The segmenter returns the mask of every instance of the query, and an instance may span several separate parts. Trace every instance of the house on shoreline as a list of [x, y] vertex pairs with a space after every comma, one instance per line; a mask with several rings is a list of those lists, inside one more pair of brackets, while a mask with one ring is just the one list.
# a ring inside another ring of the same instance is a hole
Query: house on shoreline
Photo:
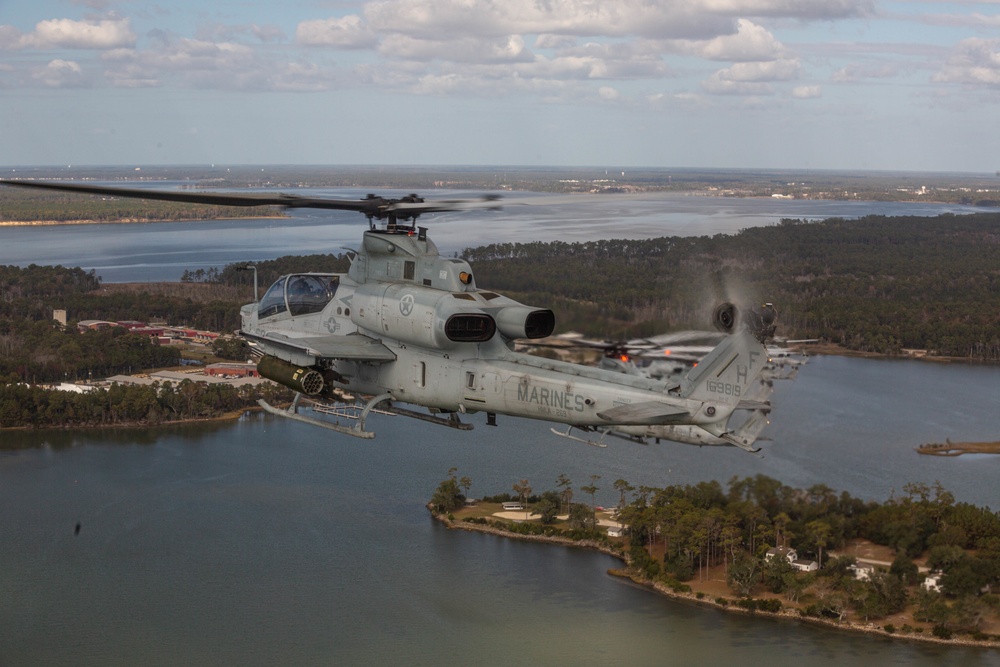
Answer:
[[768, 550], [765, 555], [765, 561], [771, 561], [774, 557], [785, 558], [792, 567], [797, 570], [807, 572], [819, 570], [819, 565], [817, 561], [806, 559], [800, 559], [795, 549], [787, 547], [773, 547]]

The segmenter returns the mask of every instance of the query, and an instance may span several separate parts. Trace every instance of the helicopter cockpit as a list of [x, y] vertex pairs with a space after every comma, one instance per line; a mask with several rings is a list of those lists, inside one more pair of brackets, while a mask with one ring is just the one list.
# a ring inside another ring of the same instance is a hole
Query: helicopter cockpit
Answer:
[[335, 296], [339, 283], [339, 276], [328, 274], [292, 274], [278, 279], [266, 292], [258, 307], [258, 317], [262, 319], [286, 312], [293, 316], [315, 313], [322, 311]]

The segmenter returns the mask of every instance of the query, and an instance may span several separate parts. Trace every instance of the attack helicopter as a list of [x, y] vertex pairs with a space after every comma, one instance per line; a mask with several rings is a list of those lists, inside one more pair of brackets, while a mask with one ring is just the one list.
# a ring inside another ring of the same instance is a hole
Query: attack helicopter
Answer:
[[[485, 412], [488, 425], [496, 426], [498, 414], [566, 424], [567, 432], [556, 434], [601, 446], [606, 434], [644, 441], [648, 438], [702, 445], [731, 445], [755, 453], [754, 442], [766, 423], [770, 405], [751, 394], [768, 359], [765, 343], [775, 333], [777, 313], [771, 303], [743, 310], [728, 302], [715, 309], [714, 325], [727, 335], [690, 372], [675, 381], [657, 380], [515, 352], [514, 341], [548, 338], [556, 327], [551, 309], [529, 306], [477, 286], [471, 266], [464, 259], [443, 257], [418, 220], [421, 214], [500, 207], [499, 197], [430, 201], [414, 195], [391, 199], [373, 195], [357, 200], [252, 192], [130, 189], [126, 187], [76, 183], [1, 180], [2, 184], [98, 195], [246, 207], [265, 206], [355, 211], [366, 217], [369, 224], [357, 249], [350, 249], [348, 273], [301, 273], [282, 276], [255, 302], [242, 306], [240, 335], [250, 342], [258, 358], [258, 374], [297, 392], [291, 406], [283, 410], [262, 402], [266, 411], [360, 438], [374, 438], [366, 420], [375, 409], [465, 431], [474, 427], [459, 415]], [[315, 402], [337, 422], [308, 416], [298, 412], [303, 399]], [[728, 427], [734, 411], [749, 409], [752, 415], [738, 429]], [[570, 430], [599, 434], [600, 442], [573, 435]], [[399, 404], [426, 407], [426, 414]]]

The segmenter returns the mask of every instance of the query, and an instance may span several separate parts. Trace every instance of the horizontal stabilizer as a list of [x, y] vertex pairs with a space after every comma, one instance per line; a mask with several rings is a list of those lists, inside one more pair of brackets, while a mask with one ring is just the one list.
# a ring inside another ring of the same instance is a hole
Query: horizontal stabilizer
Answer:
[[745, 423], [733, 432], [722, 434], [720, 437], [728, 443], [752, 453], [760, 451], [760, 447], [753, 447], [755, 443], [764, 429], [769, 423], [766, 410], [756, 410]]
[[657, 425], [675, 423], [681, 418], [689, 416], [688, 411], [668, 404], [656, 401], [624, 405], [598, 413], [598, 417], [612, 424], [625, 425]]
[[737, 404], [736, 409], [747, 410], [760, 410], [767, 411], [771, 409], [771, 403], [768, 401], [764, 401], [744, 399]]

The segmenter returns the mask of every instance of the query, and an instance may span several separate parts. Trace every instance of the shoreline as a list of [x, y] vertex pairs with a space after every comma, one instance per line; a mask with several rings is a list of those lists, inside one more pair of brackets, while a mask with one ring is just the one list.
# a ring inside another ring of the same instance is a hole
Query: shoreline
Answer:
[[[575, 541], [564, 537], [515, 533], [492, 526], [452, 520], [434, 511], [429, 502], [426, 506], [432, 517], [450, 529], [483, 533], [510, 539], [551, 544], [564, 547], [585, 549], [602, 553], [621, 560], [624, 565], [623, 569], [608, 568], [607, 574], [627, 580], [650, 591], [676, 601], [688, 602], [728, 612], [756, 615], [807, 623], [841, 631], [864, 634], [886, 638], [932, 643], [942, 645], [986, 649], [1000, 649], [1000, 640], [978, 641], [970, 638], [944, 639], [929, 634], [917, 633], [890, 632], [873, 623], [862, 624], [837, 621], [803, 615], [799, 609], [782, 605], [782, 609], [777, 612], [743, 608], [737, 605], [738, 597], [721, 596], [713, 598], [706, 593], [693, 590], [686, 592], [675, 591], [664, 584], [653, 581], [629, 571], [631, 564], [626, 554], [621, 550], [590, 540]], [[718, 599], [726, 600], [726, 604], [719, 604]]]

